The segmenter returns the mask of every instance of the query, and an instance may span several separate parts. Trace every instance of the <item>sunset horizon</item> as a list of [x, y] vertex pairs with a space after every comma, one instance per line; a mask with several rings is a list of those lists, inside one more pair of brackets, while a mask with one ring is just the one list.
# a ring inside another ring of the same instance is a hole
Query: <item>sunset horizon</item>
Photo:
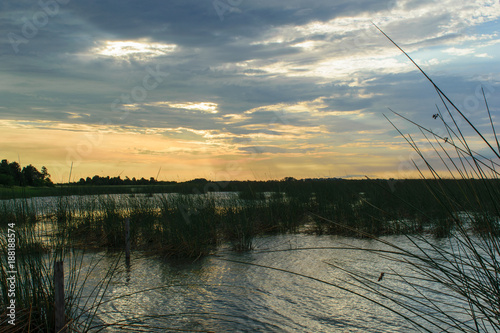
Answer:
[[1, 332], [291, 332], [500, 332], [500, 136], [500, 0], [311, 0], [93, 0], [7, 0], [0, 2], [0, 249]]
[[[180, 2], [160, 3], [148, 1], [141, 4], [83, 3], [50, 0], [28, 5], [23, 2], [2, 4], [2, 12], [6, 18], [2, 24], [2, 101], [0, 105], [1, 159], [48, 168], [55, 183], [74, 182], [92, 175], [180, 181], [202, 178], [214, 181], [322, 178], [418, 178], [419, 157], [384, 116], [388, 116], [405, 135], [419, 133], [417, 128], [393, 114], [391, 109], [444, 136], [446, 128], [435, 117], [437, 104], [446, 117], [439, 95], [413, 64], [376, 28], [375, 23], [407, 52], [456, 103], [478, 128], [492, 137], [481, 87], [491, 109], [493, 121], [497, 125], [500, 82], [498, 69], [500, 4], [496, 1], [422, 3], [417, 1], [362, 1], [356, 4], [321, 1], [307, 5], [299, 1], [291, 3], [234, 1]], [[423, 150], [432, 153], [433, 148], [422, 138], [418, 138]], [[466, 130], [465, 135], [473, 145], [476, 139]]]

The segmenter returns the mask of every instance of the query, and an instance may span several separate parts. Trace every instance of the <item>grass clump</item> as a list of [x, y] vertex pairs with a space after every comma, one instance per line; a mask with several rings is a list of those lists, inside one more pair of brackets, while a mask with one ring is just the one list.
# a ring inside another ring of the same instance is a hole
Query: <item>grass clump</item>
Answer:
[[[417, 128], [422, 136], [420, 140], [411, 135], [406, 135], [391, 121], [394, 127], [421, 159], [422, 163], [413, 162], [422, 180], [379, 181], [351, 183], [337, 180], [335, 184], [320, 184], [311, 191], [311, 213], [315, 223], [313, 227], [317, 233], [344, 234], [368, 238], [385, 245], [384, 250], [363, 249], [354, 247], [349, 250], [364, 251], [367, 255], [376, 254], [392, 263], [386, 272], [374, 267], [371, 272], [357, 271], [355, 267], [343, 267], [326, 262], [346, 274], [347, 278], [331, 281], [275, 267], [228, 259], [224, 260], [270, 269], [306, 278], [352, 293], [402, 317], [418, 331], [427, 332], [500, 332], [500, 173], [500, 146], [486, 99], [485, 106], [492, 130], [491, 140], [475, 126], [412, 59], [408, 57], [431, 83], [443, 104], [443, 109], [431, 116], [442, 123], [446, 137], [418, 124], [398, 113], [393, 113]], [[379, 235], [401, 233], [409, 247], [401, 245]], [[305, 198], [308, 192], [297, 194]], [[431, 157], [427, 151], [435, 152]]]
[[161, 202], [159, 226], [159, 237], [157, 245], [156, 243], [158, 253], [170, 256], [181, 256], [196, 257], [208, 254], [214, 247], [217, 243], [216, 219], [217, 215], [215, 201], [206, 198], [180, 195], [172, 198], [162, 197]]
[[[64, 243], [51, 232], [56, 229], [46, 224], [35, 228], [31, 225], [12, 225], [2, 224], [0, 228], [1, 232], [7, 234], [7, 227], [15, 230], [15, 261], [10, 260], [7, 251], [7, 239], [2, 237], [0, 243], [0, 299], [3, 304], [11, 304], [11, 300], [15, 300], [15, 326], [7, 322], [12, 318], [7, 317], [7, 312], [3, 313], [0, 320], [1, 332], [53, 332], [55, 325], [55, 293], [53, 269], [55, 261], [64, 261], [65, 281], [65, 309], [66, 325], [69, 331], [89, 332], [95, 323], [95, 319], [107, 288], [117, 268], [116, 264], [103, 268], [96, 262], [91, 263], [84, 269], [83, 264], [86, 257], [84, 251], [78, 251], [65, 247]], [[84, 292], [87, 281], [97, 267], [105, 270], [105, 278], [98, 281], [89, 292]], [[15, 282], [15, 290], [12, 294], [11, 282], [13, 278]], [[14, 264], [14, 270], [10, 265]]]
[[222, 227], [223, 239], [227, 240], [231, 245], [232, 250], [239, 252], [253, 250], [253, 241], [257, 233], [255, 224], [253, 219], [249, 208], [227, 207], [221, 212], [224, 217]]
[[[367, 235], [389, 246], [392, 250], [388, 258], [400, 264], [401, 270], [388, 272], [391, 279], [407, 286], [407, 292], [372, 279], [351, 270], [346, 270], [359, 288], [370, 291], [374, 297], [381, 297], [390, 305], [390, 309], [404, 317], [420, 330], [430, 332], [500, 332], [500, 240], [499, 235], [500, 197], [499, 174], [497, 170], [500, 160], [500, 147], [487, 102], [484, 97], [486, 113], [489, 117], [494, 140], [486, 140], [486, 134], [480, 131], [416, 63], [401, 49], [434, 87], [443, 105], [433, 116], [445, 129], [446, 137], [414, 122], [398, 113], [393, 113], [418, 128], [423, 140], [419, 140], [410, 135], [406, 135], [391, 121], [395, 128], [422, 160], [422, 164], [414, 164], [424, 181], [428, 194], [436, 203], [436, 209], [430, 217], [435, 219], [433, 232], [444, 239], [441, 243], [436, 243], [419, 234], [406, 236], [415, 246], [410, 250], [371, 235]], [[422, 147], [422, 142], [435, 153], [430, 157]], [[472, 148], [472, 142], [479, 143], [479, 147]], [[399, 48], [389, 37], [382, 33]]]

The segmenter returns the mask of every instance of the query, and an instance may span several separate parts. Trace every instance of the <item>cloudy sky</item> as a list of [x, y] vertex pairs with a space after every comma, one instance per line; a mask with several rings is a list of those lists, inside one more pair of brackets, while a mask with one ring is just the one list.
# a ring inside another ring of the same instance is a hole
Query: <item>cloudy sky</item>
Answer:
[[390, 116], [406, 134], [416, 130], [390, 114], [389, 108], [431, 128], [440, 127], [433, 118], [439, 98], [431, 86], [416, 69], [371, 23], [377, 24], [414, 58], [435, 81], [480, 127], [488, 125], [480, 90], [484, 86], [494, 118], [498, 119], [500, 100], [500, 1], [352, 0], [168, 0], [88, 0], [43, 0], [39, 1], [7, 0], [0, 3], [1, 60], [0, 67], [0, 139], [1, 158], [48, 168], [55, 182], [66, 182], [73, 162], [72, 180], [95, 175], [141, 177], [180, 181], [200, 177], [215, 180], [361, 176], [399, 178], [408, 176], [408, 162], [412, 157], [410, 149], [382, 114]]

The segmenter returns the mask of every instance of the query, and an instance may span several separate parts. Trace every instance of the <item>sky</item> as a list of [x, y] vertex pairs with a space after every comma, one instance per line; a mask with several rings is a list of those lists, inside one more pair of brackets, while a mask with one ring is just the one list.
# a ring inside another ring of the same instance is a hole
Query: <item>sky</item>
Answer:
[[494, 122], [498, 124], [500, 97], [500, 1], [339, 0], [195, 0], [144, 1], [120, 0], [43, 0], [37, 1], [7, 0], [0, 3], [0, 158], [26, 165], [47, 166], [54, 182], [65, 182], [89, 176], [154, 177], [160, 180], [184, 181], [195, 178], [205, 178], [215, 181], [334, 177], [408, 178], [415, 174], [412, 162], [416, 155], [384, 116], [388, 116], [403, 133], [415, 133], [416, 129], [389, 111], [395, 111], [429, 128], [439, 129], [440, 123], [432, 118], [440, 101], [433, 87], [407, 58], [374, 27], [375, 23], [404, 49], [462, 109], [480, 129], [488, 130], [487, 115], [480, 89], [485, 90]]

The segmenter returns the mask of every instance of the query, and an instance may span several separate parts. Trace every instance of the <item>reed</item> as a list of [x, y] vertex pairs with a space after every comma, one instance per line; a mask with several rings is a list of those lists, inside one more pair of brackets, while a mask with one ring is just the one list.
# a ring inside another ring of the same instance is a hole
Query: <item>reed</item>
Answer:
[[257, 233], [254, 219], [251, 215], [253, 208], [253, 206], [241, 208], [232, 206], [234, 207], [225, 207], [221, 212], [223, 219], [221, 219], [221, 225], [222, 229], [221, 236], [223, 240], [230, 242], [232, 250], [239, 252], [253, 250], [253, 240]]
[[168, 256], [181, 256], [196, 257], [208, 254], [213, 249], [217, 242], [216, 219], [217, 215], [215, 202], [209, 198], [204, 198], [185, 195], [180, 195], [176, 197], [169, 197], [163, 196], [160, 201], [161, 207], [158, 229], [159, 238], [153, 244], [157, 253]]
[[13, 223], [25, 225], [26, 224], [33, 224], [37, 222], [40, 218], [41, 214], [36, 206], [26, 199], [22, 200], [16, 200], [2, 201], [0, 208], [0, 220], [3, 223]]
[[[500, 193], [498, 168], [500, 156], [500, 148], [486, 98], [484, 98], [486, 115], [489, 116], [493, 140], [486, 140], [487, 134], [479, 130], [473, 123], [408, 55], [382, 31], [381, 32], [410, 59], [433, 86], [442, 102], [442, 108], [433, 116], [447, 132], [446, 137], [409, 119], [398, 113], [392, 113], [418, 128], [423, 140], [410, 135], [405, 135], [393, 121], [388, 120], [423, 161], [422, 167], [415, 163], [416, 170], [420, 173], [429, 195], [436, 201], [434, 233], [445, 238], [445, 243], [436, 243], [419, 234], [405, 236], [415, 245], [413, 249], [405, 249], [369, 234], [365, 235], [389, 246], [393, 250], [389, 258], [397, 263], [401, 270], [388, 272], [391, 279], [407, 286], [407, 290], [369, 278], [365, 274], [339, 267], [348, 273], [357, 287], [370, 292], [374, 301], [378, 296], [390, 305], [390, 310], [410, 320], [419, 330], [431, 332], [496, 332], [500, 330], [500, 272], [500, 240], [498, 231], [500, 222]], [[426, 155], [420, 142], [425, 142], [434, 152], [433, 156]], [[472, 142], [480, 142], [480, 147], [473, 147]]]
[[154, 197], [144, 196], [134, 196], [127, 199], [127, 206], [124, 210], [126, 215], [130, 217], [130, 235], [132, 246], [140, 247], [144, 244], [148, 244], [154, 241], [156, 231], [160, 214], [160, 210]]
[[[81, 268], [86, 252], [66, 248], [63, 241], [51, 233], [53, 229], [47, 223], [36, 228], [31, 225], [15, 225], [16, 244], [15, 259], [15, 291], [16, 311], [15, 326], [8, 324], [9, 317], [3, 314], [0, 322], [1, 332], [50, 332], [54, 330], [55, 322], [53, 267], [55, 261], [64, 261], [66, 266], [65, 285], [65, 312], [67, 325], [70, 331], [88, 332], [104, 296], [107, 287], [117, 269], [116, 265], [100, 268], [107, 272], [104, 279], [98, 281], [96, 285], [90, 293], [85, 293], [85, 285], [97, 265], [91, 264], [86, 272]], [[10, 292], [7, 278], [13, 276], [8, 267], [7, 246], [7, 240], [3, 236], [0, 240], [0, 297], [2, 304], [9, 304], [13, 296]], [[6, 233], [6, 225], [2, 224], [1, 231]]]
[[[366, 250], [359, 248], [351, 249], [381, 256], [394, 264], [392, 270], [380, 272], [380, 267], [374, 272], [361, 271], [328, 263], [347, 275], [347, 279], [328, 281], [289, 270], [247, 262], [225, 259], [247, 265], [253, 265], [309, 279], [354, 294], [402, 317], [419, 331], [428, 332], [500, 332], [500, 182], [498, 168], [500, 164], [500, 147], [486, 98], [484, 98], [486, 114], [489, 118], [492, 131], [490, 140], [473, 123], [408, 55], [382, 31], [381, 32], [409, 58], [434, 87], [444, 106], [434, 115], [446, 131], [446, 137], [409, 119], [398, 113], [393, 113], [418, 129], [423, 140], [416, 139], [414, 135], [405, 135], [392, 121], [388, 120], [422, 160], [422, 164], [414, 164], [422, 180], [406, 180], [397, 182], [389, 189], [374, 181], [369, 185], [358, 183], [348, 189], [343, 182], [328, 185], [320, 184], [315, 188], [311, 214], [316, 220], [316, 232], [345, 233], [369, 238], [386, 246], [387, 250]], [[384, 230], [400, 232], [412, 245], [409, 249], [377, 236]], [[431, 157], [425, 154], [420, 142], [426, 142], [435, 154]], [[471, 147], [473, 143], [481, 142], [479, 147]], [[467, 127], [473, 133], [465, 135]]]

